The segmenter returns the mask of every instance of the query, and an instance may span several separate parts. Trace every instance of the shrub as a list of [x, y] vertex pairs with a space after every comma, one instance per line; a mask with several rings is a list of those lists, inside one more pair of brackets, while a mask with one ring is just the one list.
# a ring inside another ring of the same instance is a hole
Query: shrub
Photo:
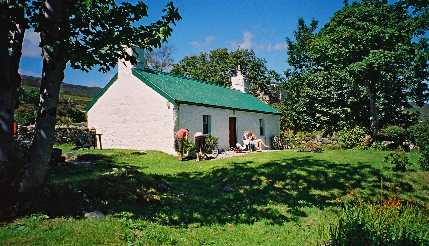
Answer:
[[406, 140], [407, 136], [407, 133], [405, 129], [399, 126], [387, 126], [381, 130], [381, 134], [384, 139], [389, 141], [393, 141], [393, 143], [392, 147], [395, 148], [396, 148], [402, 145], [402, 143]]
[[[185, 139], [183, 143], [184, 152], [194, 151], [195, 149], [195, 144], [192, 140], [188, 138], [189, 139]], [[179, 140], [177, 139], [175, 139], [175, 148], [176, 152], [177, 152], [181, 151], [179, 149]]]
[[426, 170], [426, 171], [429, 170], [429, 146], [426, 146], [426, 149], [421, 151], [420, 157], [419, 160], [419, 166], [420, 164], [421, 169]]
[[312, 152], [319, 153], [323, 151], [323, 150], [320, 146], [319, 144], [315, 143], [306, 143], [305, 146], [301, 147], [299, 150], [299, 152]]
[[406, 156], [405, 152], [401, 152], [397, 151], [399, 152], [393, 152], [385, 156], [384, 161], [392, 166], [393, 170], [396, 171], [406, 171], [408, 164], [409, 166], [409, 161], [407, 156]]
[[371, 146], [371, 148], [376, 149], [374, 150], [384, 151], [389, 150], [388, 146], [381, 141], [374, 141]]
[[420, 149], [420, 156], [419, 163], [422, 169], [427, 170], [429, 170], [429, 121], [425, 121], [420, 123], [419, 123], [411, 127], [410, 128], [410, 133], [412, 140]]
[[363, 148], [368, 147], [367, 134], [366, 130], [362, 127], [356, 126], [356, 127], [349, 129], [345, 129], [341, 131], [338, 133], [339, 137], [339, 141], [342, 147], [347, 149], [354, 148]]
[[20, 125], [30, 125], [35, 123], [36, 117], [36, 109], [31, 105], [21, 105], [15, 112], [15, 118], [16, 122]]
[[319, 147], [325, 149], [340, 149], [341, 147], [338, 140], [338, 134], [334, 134], [325, 136], [323, 131], [303, 132], [294, 132], [290, 130], [286, 130], [281, 132], [280, 136], [274, 136], [272, 139], [272, 143], [273, 149], [279, 149], [277, 150], [288, 149], [293, 149], [304, 150], [308, 148], [308, 145], [315, 144]]
[[218, 146], [218, 139], [220, 138], [211, 135], [207, 135], [205, 138], [205, 149], [206, 153], [212, 153]]
[[272, 149], [277, 150], [282, 150], [287, 148], [287, 146], [285, 142], [284, 142], [280, 136], [273, 136], [272, 139]]
[[331, 245], [429, 245], [429, 228], [427, 225], [426, 217], [417, 208], [402, 205], [401, 201], [395, 200], [395, 202], [389, 201], [380, 205], [371, 205], [367, 204], [361, 205], [347, 206], [344, 208], [338, 224], [330, 229]]

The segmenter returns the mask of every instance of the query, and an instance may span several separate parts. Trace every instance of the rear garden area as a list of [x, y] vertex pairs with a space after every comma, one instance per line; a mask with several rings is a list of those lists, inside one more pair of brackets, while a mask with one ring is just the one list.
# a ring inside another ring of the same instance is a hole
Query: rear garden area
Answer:
[[429, 172], [421, 169], [418, 164], [419, 153], [413, 151], [405, 153], [409, 161], [406, 171], [398, 171], [384, 157], [392, 152], [372, 149], [364, 150], [326, 150], [320, 153], [287, 150], [247, 154], [239, 157], [199, 162], [191, 161], [178, 161], [175, 157], [155, 151], [141, 152], [129, 150], [72, 150], [72, 145], [59, 145], [71, 162], [51, 168], [48, 187], [42, 196], [34, 197], [38, 206], [26, 208], [33, 214], [3, 224], [0, 228], [0, 240], [3, 245], [91, 245], [95, 244], [120, 245], [277, 245], [333, 245], [357, 238], [362, 242], [382, 241], [391, 245], [427, 245], [429, 241]]

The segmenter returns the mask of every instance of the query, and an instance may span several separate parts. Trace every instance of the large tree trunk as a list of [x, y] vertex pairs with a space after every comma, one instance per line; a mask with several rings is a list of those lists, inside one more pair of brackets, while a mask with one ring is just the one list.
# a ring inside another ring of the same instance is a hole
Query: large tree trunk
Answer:
[[20, 166], [17, 157], [17, 152], [15, 148], [14, 141], [10, 127], [14, 119], [14, 112], [17, 105], [17, 91], [21, 82], [21, 78], [18, 72], [21, 55], [22, 46], [26, 24], [24, 14], [24, 6], [17, 6], [12, 10], [1, 3], [0, 8], [0, 101], [0, 194], [2, 194], [0, 201], [0, 218], [11, 215], [10, 208], [16, 197], [16, 191], [17, 177]]
[[0, 7], [0, 164], [2, 164], [0, 167], [0, 173], [2, 173], [3, 165], [9, 160], [9, 156], [12, 140], [10, 129], [10, 124], [12, 120], [11, 96], [12, 96], [11, 92], [13, 87], [10, 74], [10, 70], [11, 64], [10, 65], [9, 42], [9, 34], [11, 26], [9, 22], [9, 15], [6, 4], [1, 4]]
[[64, 70], [66, 66], [65, 49], [65, 39], [66, 27], [65, 22], [67, 19], [67, 8], [64, 0], [45, 0], [45, 14], [41, 26], [41, 37], [43, 57], [43, 71], [40, 92], [40, 99], [35, 128], [35, 135], [30, 150], [30, 156], [20, 188], [20, 192], [30, 192], [38, 189], [45, 184], [48, 171], [51, 154], [55, 138], [56, 113], [60, 89], [60, 85], [64, 77]]

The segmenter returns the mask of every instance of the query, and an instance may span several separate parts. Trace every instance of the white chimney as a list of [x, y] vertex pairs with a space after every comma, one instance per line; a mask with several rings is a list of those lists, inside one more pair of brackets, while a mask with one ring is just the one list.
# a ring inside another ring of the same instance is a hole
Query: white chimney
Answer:
[[231, 89], [239, 90], [240, 91], [244, 93], [247, 93], [248, 89], [249, 86], [247, 81], [242, 74], [240, 66], [239, 65], [236, 72], [236, 76], [231, 77]]
[[[134, 67], [131, 63], [131, 62], [120, 59], [118, 62], [118, 76], [119, 78], [124, 77], [130, 76], [132, 73], [132, 68]], [[126, 51], [129, 54], [133, 54], [133, 50], [131, 48], [127, 48]]]

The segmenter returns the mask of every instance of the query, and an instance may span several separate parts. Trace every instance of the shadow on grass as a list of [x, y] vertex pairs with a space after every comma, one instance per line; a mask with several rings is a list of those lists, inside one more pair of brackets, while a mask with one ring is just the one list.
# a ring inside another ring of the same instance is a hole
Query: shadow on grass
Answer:
[[[86, 211], [100, 210], [106, 213], [131, 213], [136, 217], [167, 225], [252, 223], [263, 220], [273, 224], [279, 224], [307, 216], [302, 208], [310, 206], [321, 208], [335, 206], [335, 199], [354, 189], [362, 189], [370, 196], [379, 194], [381, 178], [385, 182], [391, 182], [388, 178], [383, 176], [380, 170], [363, 163], [357, 165], [333, 163], [308, 157], [276, 160], [256, 165], [252, 161], [238, 162], [224, 168], [217, 168], [207, 172], [186, 172], [175, 175], [146, 175], [132, 166], [125, 163], [115, 165], [111, 156], [95, 155], [90, 157], [97, 163], [93, 166], [83, 167], [59, 167], [53, 171], [57, 181], [50, 184], [48, 191], [40, 200], [35, 210], [54, 216], [81, 216]], [[404, 183], [410, 190], [413, 186]]]

